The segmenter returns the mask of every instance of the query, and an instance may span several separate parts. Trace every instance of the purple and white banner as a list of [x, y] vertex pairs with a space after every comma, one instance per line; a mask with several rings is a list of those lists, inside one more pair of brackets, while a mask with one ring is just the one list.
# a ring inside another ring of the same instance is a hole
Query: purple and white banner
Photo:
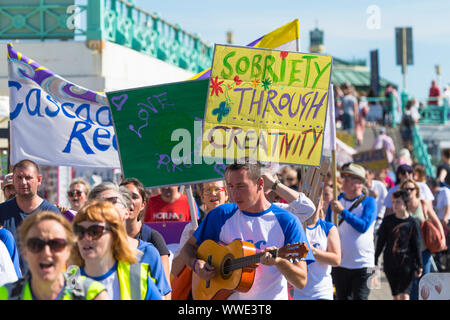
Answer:
[[91, 167], [120, 168], [120, 163], [116, 137], [109, 105], [106, 96], [71, 83], [13, 49], [12, 45], [8, 44], [9, 87], [10, 93], [10, 126], [11, 130], [10, 151], [12, 165], [23, 159], [32, 160], [41, 165]]

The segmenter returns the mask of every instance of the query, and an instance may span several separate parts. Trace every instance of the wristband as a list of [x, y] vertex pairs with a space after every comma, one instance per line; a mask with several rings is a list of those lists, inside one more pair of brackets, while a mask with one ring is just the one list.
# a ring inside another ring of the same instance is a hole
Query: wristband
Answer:
[[192, 268], [191, 268], [194, 273], [195, 271], [195, 266], [198, 260], [199, 259], [195, 259], [193, 263]]
[[272, 190], [275, 191], [277, 186], [280, 182], [281, 181], [277, 179], [276, 181], [275, 179], [275, 181], [271, 187]]

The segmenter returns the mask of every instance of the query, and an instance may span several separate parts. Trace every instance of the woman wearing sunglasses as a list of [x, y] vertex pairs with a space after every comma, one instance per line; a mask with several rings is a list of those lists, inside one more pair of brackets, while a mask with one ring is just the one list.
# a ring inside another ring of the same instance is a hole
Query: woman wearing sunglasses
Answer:
[[[128, 235], [127, 239], [128, 239], [129, 246], [139, 260], [137, 262], [149, 264], [152, 276], [155, 280], [156, 285], [165, 299], [170, 300], [170, 293], [171, 289], [167, 278], [166, 278], [161, 258], [157, 249], [150, 243], [136, 239]], [[105, 182], [95, 186], [90, 192], [88, 198], [89, 201], [96, 200], [103, 200], [111, 203], [117, 211], [124, 226], [126, 226], [126, 222], [130, 216], [132, 204], [130, 193], [127, 188], [122, 187], [122, 191], [115, 182]], [[124, 196], [127, 194], [130, 195], [129, 197]]]
[[[408, 178], [401, 183], [399, 189], [407, 191], [410, 197], [410, 201], [408, 203], [408, 209], [412, 217], [416, 219], [420, 224], [428, 218], [435, 227], [443, 233], [443, 228], [434, 210], [427, 210], [426, 201], [421, 200], [421, 190], [419, 184], [412, 179]], [[422, 275], [424, 275], [431, 272], [432, 259], [431, 252], [427, 248], [422, 237], [421, 244], [421, 249], [423, 265], [423, 271]], [[414, 277], [411, 288], [411, 300], [418, 300], [418, 285], [420, 278], [418, 277]]]
[[105, 286], [112, 300], [161, 300], [162, 296], [155, 284], [155, 280], [150, 273], [150, 268], [148, 264], [138, 263], [135, 253], [130, 246], [124, 224], [113, 204], [106, 201], [98, 201], [94, 200], [81, 208], [75, 217], [73, 223], [73, 229], [77, 239], [77, 245], [72, 249], [71, 262], [81, 268], [81, 274], [100, 282]]
[[87, 182], [82, 178], [76, 178], [70, 183], [69, 187], [69, 191], [67, 192], [67, 196], [70, 204], [70, 208], [65, 207], [60, 205], [57, 205], [58, 208], [65, 217], [71, 222], [79, 209], [87, 202], [88, 196], [90, 190], [90, 186], [88, 182]]
[[28, 265], [28, 273], [16, 282], [10, 283], [0, 288], [0, 300], [105, 300], [110, 299], [104, 286], [100, 283], [76, 274], [64, 274], [75, 238], [69, 222], [61, 215], [46, 210], [27, 217], [21, 224], [19, 228], [19, 246]]

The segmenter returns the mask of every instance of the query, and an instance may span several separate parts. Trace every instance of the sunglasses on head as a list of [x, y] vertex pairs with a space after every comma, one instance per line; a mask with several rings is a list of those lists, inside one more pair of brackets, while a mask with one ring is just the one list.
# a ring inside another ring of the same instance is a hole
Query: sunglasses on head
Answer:
[[69, 197], [73, 197], [74, 195], [78, 196], [78, 197], [82, 195], [83, 192], [78, 190], [73, 190], [75, 191], [68, 191], [67, 193]]
[[74, 233], [78, 238], [80, 240], [84, 238], [86, 233], [90, 238], [92, 240], [97, 240], [102, 237], [105, 231], [109, 231], [112, 229], [108, 226], [98, 225], [93, 225], [87, 228], [85, 228], [79, 225], [74, 225]]
[[29, 251], [33, 253], [38, 253], [42, 251], [46, 245], [48, 245], [51, 251], [54, 252], [60, 252], [67, 246], [67, 242], [65, 239], [57, 238], [49, 240], [46, 241], [39, 238], [31, 238], [27, 240], [26, 245]]

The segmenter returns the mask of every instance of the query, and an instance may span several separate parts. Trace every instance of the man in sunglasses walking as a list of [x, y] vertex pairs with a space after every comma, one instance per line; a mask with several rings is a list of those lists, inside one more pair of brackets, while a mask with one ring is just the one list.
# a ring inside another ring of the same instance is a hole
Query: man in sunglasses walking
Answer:
[[[16, 192], [16, 196], [13, 198], [5, 202], [0, 204], [0, 225], [11, 232], [16, 240], [16, 244], [18, 242], [17, 229], [24, 219], [30, 215], [42, 211], [52, 211], [56, 213], [60, 213], [57, 207], [39, 196], [37, 192], [42, 182], [42, 175], [41, 175], [37, 164], [30, 160], [22, 160], [13, 166], [13, 182]], [[26, 264], [21, 255], [19, 260], [23, 275], [27, 268]]]
[[[375, 266], [374, 261], [375, 254], [374, 241], [374, 226], [377, 215], [376, 203], [374, 198], [363, 193], [363, 185], [366, 179], [366, 173], [364, 168], [356, 164], [352, 163], [340, 172], [343, 179], [342, 192], [337, 199], [330, 201], [326, 216], [326, 221], [333, 222], [338, 226], [338, 230], [341, 243], [341, 249], [342, 257], [340, 265], [332, 268], [332, 275], [336, 290], [336, 300], [367, 300], [370, 293], [369, 283]], [[333, 212], [338, 214], [338, 221], [333, 221], [334, 216]]]

